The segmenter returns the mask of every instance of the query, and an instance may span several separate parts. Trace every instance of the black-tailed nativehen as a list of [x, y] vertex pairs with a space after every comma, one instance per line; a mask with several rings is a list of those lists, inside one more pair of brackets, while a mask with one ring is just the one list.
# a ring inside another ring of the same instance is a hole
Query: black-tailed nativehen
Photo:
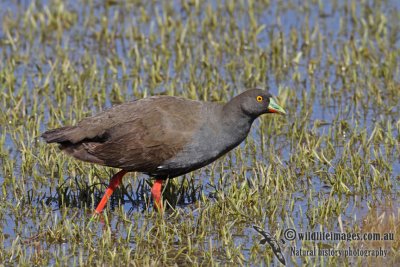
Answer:
[[117, 105], [94, 116], [86, 118], [74, 126], [67, 126], [47, 131], [41, 135], [47, 143], [58, 143], [61, 150], [78, 159], [84, 161], [122, 169], [112, 177], [104, 196], [96, 209], [97, 214], [101, 212], [115, 189], [120, 183], [124, 175], [128, 172], [140, 172], [148, 175], [156, 179], [151, 190], [155, 205], [158, 209], [162, 210], [161, 192], [163, 180], [179, 176], [200, 168], [209, 164], [237, 146], [246, 138], [254, 120], [261, 115], [267, 113], [285, 114], [285, 110], [275, 102], [269, 92], [261, 89], [252, 89], [243, 92], [226, 103], [194, 101], [180, 97], [166, 96], [154, 96]]

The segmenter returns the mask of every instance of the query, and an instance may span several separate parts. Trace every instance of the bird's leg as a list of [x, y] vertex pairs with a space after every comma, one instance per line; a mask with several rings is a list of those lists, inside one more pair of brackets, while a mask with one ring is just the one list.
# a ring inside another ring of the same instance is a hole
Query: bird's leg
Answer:
[[161, 179], [156, 179], [151, 189], [151, 193], [154, 201], [154, 205], [158, 211], [162, 211], [162, 201], [161, 197], [162, 193], [162, 188], [163, 180]]
[[100, 213], [103, 211], [104, 207], [116, 188], [120, 185], [121, 182], [123, 177], [127, 172], [128, 171], [122, 170], [121, 170], [112, 177], [104, 195], [100, 202], [95, 210], [95, 213], [99, 214]]

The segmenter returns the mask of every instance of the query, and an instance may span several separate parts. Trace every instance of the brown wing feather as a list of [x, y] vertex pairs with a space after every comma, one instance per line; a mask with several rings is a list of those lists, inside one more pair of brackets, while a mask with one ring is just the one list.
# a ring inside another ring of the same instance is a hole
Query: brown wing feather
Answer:
[[[153, 97], [114, 107], [96, 116], [85, 119], [78, 124], [75, 131], [67, 142], [62, 143], [61, 148], [78, 159], [113, 167], [117, 167], [132, 171], [149, 172], [153, 171], [165, 161], [177, 154], [190, 139], [201, 123], [200, 118], [201, 102], [187, 100], [182, 98], [162, 97]], [[95, 142], [99, 137], [103, 138], [99, 142]]]

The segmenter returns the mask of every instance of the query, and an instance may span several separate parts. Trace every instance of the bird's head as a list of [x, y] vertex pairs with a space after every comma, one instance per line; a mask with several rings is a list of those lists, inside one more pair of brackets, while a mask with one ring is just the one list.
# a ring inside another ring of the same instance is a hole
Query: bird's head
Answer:
[[240, 103], [241, 108], [244, 113], [252, 117], [257, 117], [263, 114], [268, 113], [275, 113], [285, 115], [286, 113], [284, 109], [277, 104], [273, 97], [268, 91], [259, 89], [250, 89], [235, 97], [235, 100], [239, 101], [236, 103]]

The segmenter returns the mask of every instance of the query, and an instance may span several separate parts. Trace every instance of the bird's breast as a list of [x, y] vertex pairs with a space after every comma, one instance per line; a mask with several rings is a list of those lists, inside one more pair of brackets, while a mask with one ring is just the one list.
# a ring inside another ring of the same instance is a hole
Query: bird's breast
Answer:
[[179, 153], [159, 166], [159, 171], [173, 171], [174, 169], [179, 170], [188, 170], [187, 172], [200, 168], [214, 161], [237, 146], [246, 138], [249, 129], [241, 129], [243, 132], [234, 132], [224, 131], [224, 128], [220, 127], [211, 127], [214, 125], [208, 125], [201, 128], [183, 148]]

